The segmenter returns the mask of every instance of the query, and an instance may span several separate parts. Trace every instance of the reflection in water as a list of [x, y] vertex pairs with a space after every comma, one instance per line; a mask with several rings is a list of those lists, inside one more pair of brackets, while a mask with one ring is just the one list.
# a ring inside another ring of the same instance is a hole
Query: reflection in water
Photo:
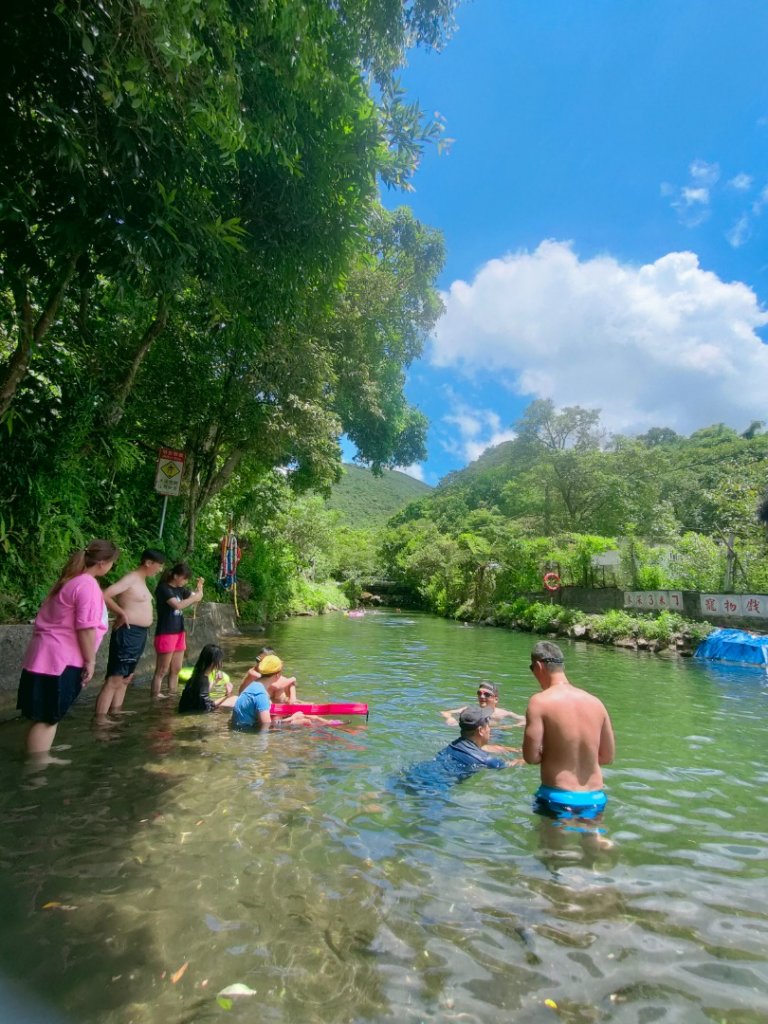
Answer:
[[[339, 616], [282, 623], [268, 639], [300, 679], [302, 698], [369, 701], [370, 723], [256, 734], [230, 732], [225, 716], [181, 717], [165, 706], [147, 709], [143, 692], [128, 697], [132, 710], [103, 743], [94, 741], [86, 705], [72, 711], [70, 766], [51, 765], [28, 776], [15, 752], [22, 732], [15, 724], [0, 729], [0, 804], [4, 825], [0, 862], [1, 954], [22, 1003], [45, 994], [52, 1020], [122, 1024], [231, 1021], [320, 1022], [514, 1021], [623, 1022], [763, 1024], [768, 1017], [768, 916], [763, 898], [767, 839], [764, 683], [714, 675], [702, 666], [577, 645], [568, 654], [574, 682], [594, 690], [609, 707], [617, 733], [618, 761], [606, 774], [610, 801], [604, 818], [615, 850], [585, 850], [581, 833], [547, 832], [548, 822], [530, 812], [538, 773], [530, 768], [484, 771], [436, 796], [393, 790], [391, 782], [409, 765], [429, 758], [454, 737], [438, 712], [470, 698], [481, 678], [500, 682], [504, 706], [523, 707], [532, 686], [527, 667], [531, 638], [496, 630], [467, 629], [426, 617], [382, 614], [351, 623]], [[238, 676], [265, 638], [231, 644], [226, 667]], [[237, 983], [257, 993], [221, 1008], [216, 994]], [[479, 666], [457, 679], [457, 663]]]

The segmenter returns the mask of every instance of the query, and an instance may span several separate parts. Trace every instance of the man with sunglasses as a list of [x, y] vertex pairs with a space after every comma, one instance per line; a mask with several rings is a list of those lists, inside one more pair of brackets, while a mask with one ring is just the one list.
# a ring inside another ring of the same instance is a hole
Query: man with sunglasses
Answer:
[[[502, 723], [507, 726], [523, 726], [525, 722], [525, 717], [498, 706], [499, 696], [498, 686], [491, 682], [483, 681], [478, 685], [477, 694], [477, 701], [480, 708], [492, 710], [491, 721], [492, 726], [498, 726]], [[440, 712], [448, 725], [457, 726], [460, 714], [470, 706], [465, 705], [455, 709]]]
[[528, 705], [523, 743], [523, 757], [526, 763], [540, 765], [541, 784], [535, 796], [534, 811], [557, 819], [598, 820], [607, 802], [603, 787], [602, 765], [611, 763], [615, 754], [614, 734], [607, 710], [598, 698], [572, 685], [565, 675], [563, 653], [559, 646], [547, 640], [535, 645], [532, 651], [530, 669], [542, 690], [531, 697]]

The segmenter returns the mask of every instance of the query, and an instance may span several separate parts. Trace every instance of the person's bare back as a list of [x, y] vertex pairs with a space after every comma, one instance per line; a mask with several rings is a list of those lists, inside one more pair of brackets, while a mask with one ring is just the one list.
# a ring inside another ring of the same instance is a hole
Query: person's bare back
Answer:
[[572, 685], [566, 677], [561, 662], [533, 658], [531, 668], [543, 690], [529, 700], [522, 754], [527, 763], [540, 765], [542, 785], [562, 790], [583, 792], [601, 790], [603, 785], [601, 765], [611, 763], [615, 753], [613, 730], [607, 710], [598, 698]]

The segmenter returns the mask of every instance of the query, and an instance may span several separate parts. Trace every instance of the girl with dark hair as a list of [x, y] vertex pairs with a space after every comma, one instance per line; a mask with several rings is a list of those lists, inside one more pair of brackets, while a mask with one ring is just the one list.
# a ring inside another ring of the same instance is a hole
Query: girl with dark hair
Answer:
[[56, 734], [57, 726], [94, 674], [96, 653], [107, 628], [107, 610], [97, 578], [106, 574], [120, 555], [119, 549], [109, 541], [95, 540], [71, 556], [42, 605], [35, 620], [33, 634], [24, 659], [18, 693], [17, 707], [32, 723], [26, 737], [27, 753], [42, 757], [48, 754]]
[[154, 644], [157, 656], [155, 670], [151, 685], [151, 698], [159, 698], [163, 678], [168, 673], [168, 692], [173, 695], [177, 692], [179, 672], [182, 666], [186, 643], [183, 610], [201, 601], [203, 596], [203, 577], [198, 577], [195, 591], [189, 590], [185, 585], [191, 577], [191, 569], [186, 562], [178, 562], [164, 573], [156, 589], [157, 623]]
[[[185, 672], [189, 673], [178, 706], [178, 712], [210, 712], [223, 705], [232, 694], [233, 688], [228, 676], [222, 671], [224, 655], [222, 649], [213, 643], [203, 647], [193, 669], [182, 670], [181, 676]], [[224, 681], [224, 696], [217, 700], [211, 697], [211, 687]]]

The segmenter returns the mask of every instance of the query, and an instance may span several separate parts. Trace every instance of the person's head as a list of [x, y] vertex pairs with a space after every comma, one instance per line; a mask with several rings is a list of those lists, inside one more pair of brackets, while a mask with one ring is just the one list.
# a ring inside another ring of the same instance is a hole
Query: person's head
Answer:
[[173, 586], [183, 586], [192, 577], [192, 570], [187, 562], [177, 562], [164, 572], [162, 578], [163, 582]]
[[201, 650], [195, 666], [195, 672], [201, 672], [207, 674], [213, 671], [217, 671], [222, 669], [224, 660], [224, 653], [221, 647], [215, 644], [206, 644]]
[[120, 549], [110, 541], [102, 540], [93, 540], [84, 548], [74, 552], [67, 561], [58, 579], [49, 593], [49, 597], [55, 596], [67, 581], [85, 572], [89, 572], [92, 576], [103, 576], [110, 570], [120, 554]]
[[276, 655], [276, 652], [272, 648], [268, 647], [262, 647], [258, 653], [255, 660], [255, 666], [258, 667], [261, 660], [265, 657], [271, 655]]
[[459, 726], [462, 739], [469, 739], [481, 746], [488, 742], [490, 735], [491, 725], [490, 725], [493, 712], [491, 708], [473, 707], [464, 708], [459, 717]]
[[560, 647], [556, 644], [549, 641], [541, 641], [535, 645], [531, 652], [531, 658], [530, 669], [541, 685], [545, 684], [552, 675], [564, 672], [564, 656]]
[[282, 672], [283, 664], [281, 660], [274, 654], [267, 654], [262, 656], [258, 664], [258, 668], [261, 675], [262, 679], [277, 676]]
[[155, 575], [162, 570], [166, 560], [164, 553], [156, 549], [147, 548], [143, 551], [140, 560], [140, 567], [146, 576], [150, 577]]
[[494, 710], [498, 703], [498, 685], [487, 681], [483, 681], [479, 683], [477, 690], [477, 700], [481, 708], [487, 707]]

